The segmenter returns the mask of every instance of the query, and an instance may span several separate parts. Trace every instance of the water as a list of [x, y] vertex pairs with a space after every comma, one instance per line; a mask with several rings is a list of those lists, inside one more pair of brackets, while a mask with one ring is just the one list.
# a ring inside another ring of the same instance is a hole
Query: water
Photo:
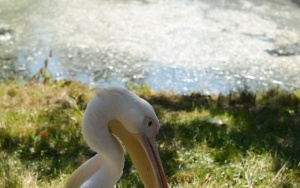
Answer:
[[[224, 93], [246, 85], [255, 90], [278, 86], [284, 89], [291, 90], [300, 89], [300, 56], [297, 50], [300, 42], [300, 8], [288, 0], [266, 0], [262, 1], [254, 0], [181, 0], [123, 1], [119, 0], [103, 1], [92, 0], [88, 1], [80, 0], [75, 1], [67, 0], [0, 0], [0, 32], [0, 66], [2, 70], [0, 75], [2, 79], [17, 75], [28, 79], [44, 66], [44, 59], [49, 58], [48, 69], [55, 79], [70, 78], [95, 86], [108, 83], [113, 84], [124, 85], [128, 82], [139, 83], [148, 83], [153, 90], [170, 90], [180, 93], [187, 93], [193, 91], [198, 91], [211, 94]], [[285, 46], [292, 46], [290, 55], [278, 55]], [[52, 49], [53, 55], [50, 59], [48, 55]]]

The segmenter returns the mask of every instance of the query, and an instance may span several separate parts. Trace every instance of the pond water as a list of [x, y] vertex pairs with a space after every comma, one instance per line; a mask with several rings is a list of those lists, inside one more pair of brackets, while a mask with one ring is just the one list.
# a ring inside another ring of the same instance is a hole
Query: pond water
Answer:
[[[129, 82], [136, 83], [147, 83], [154, 91], [167, 90], [179, 93], [188, 93], [192, 91], [198, 91], [209, 94], [226, 93], [231, 90], [235, 90], [246, 85], [255, 90], [260, 90], [275, 86], [290, 90], [300, 89], [300, 6], [288, 0], [172, 0], [168, 1], [160, 0], [146, 0], [134, 1], [114, 0], [106, 1], [92, 0], [88, 1], [80, 0], [46, 0], [42, 1], [34, 0], [0, 0], [0, 79], [6, 79], [12, 77], [30, 78], [44, 66], [44, 59], [48, 59], [48, 69], [54, 79], [71, 78], [95, 86], [105, 84], [111, 84], [124, 85]], [[48, 57], [51, 50], [52, 56]]]

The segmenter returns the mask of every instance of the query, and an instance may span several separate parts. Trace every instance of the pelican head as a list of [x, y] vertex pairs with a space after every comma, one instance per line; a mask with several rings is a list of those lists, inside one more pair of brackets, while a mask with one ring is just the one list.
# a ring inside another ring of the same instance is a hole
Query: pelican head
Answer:
[[[123, 150], [119, 143], [122, 142], [130, 156], [133, 163], [145, 187], [151, 187], [163, 188], [167, 187], [166, 179], [159, 155], [156, 145], [156, 136], [160, 127], [158, 119], [151, 105], [147, 102], [128, 90], [118, 87], [109, 87], [105, 88], [100, 88], [96, 95], [90, 101], [85, 112], [83, 120], [82, 132], [85, 139], [90, 147], [97, 152], [96, 159], [90, 159], [90, 165], [83, 165], [71, 175], [66, 187], [77, 186], [87, 187], [92, 185], [96, 187], [106, 187], [101, 185], [107, 185], [111, 186], [111, 184], [105, 184], [104, 181], [110, 181], [113, 185], [120, 178], [124, 164]], [[100, 177], [105, 175], [109, 176], [110, 180]], [[92, 170], [87, 169], [92, 167]]]

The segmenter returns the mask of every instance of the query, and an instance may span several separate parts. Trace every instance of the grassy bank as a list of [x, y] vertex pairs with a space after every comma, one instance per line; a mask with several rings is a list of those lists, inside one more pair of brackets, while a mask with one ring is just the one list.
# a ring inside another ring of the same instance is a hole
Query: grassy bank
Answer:
[[[193, 94], [186, 96], [164, 93], [154, 93], [145, 86], [129, 87], [152, 104], [161, 122], [162, 127], [158, 136], [158, 144], [169, 185], [173, 187], [293, 187], [300, 187], [300, 98], [299, 93], [286, 93], [277, 89], [272, 89], [266, 92], [253, 94], [245, 90], [225, 96], [212, 97], [199, 94]], [[64, 181], [77, 167], [94, 154], [86, 144], [82, 137], [80, 129], [83, 112], [88, 100], [94, 93], [80, 83], [69, 81], [61, 81], [46, 84], [5, 82], [0, 83], [0, 187], [62, 187]], [[117, 187], [142, 187], [137, 174], [127, 155], [126, 157], [124, 173]]]

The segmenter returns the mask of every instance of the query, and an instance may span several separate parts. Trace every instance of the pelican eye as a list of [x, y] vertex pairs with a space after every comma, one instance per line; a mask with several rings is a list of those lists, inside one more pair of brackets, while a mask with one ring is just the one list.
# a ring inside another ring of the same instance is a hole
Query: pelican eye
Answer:
[[152, 121], [149, 121], [148, 124], [149, 127], [152, 126]]

